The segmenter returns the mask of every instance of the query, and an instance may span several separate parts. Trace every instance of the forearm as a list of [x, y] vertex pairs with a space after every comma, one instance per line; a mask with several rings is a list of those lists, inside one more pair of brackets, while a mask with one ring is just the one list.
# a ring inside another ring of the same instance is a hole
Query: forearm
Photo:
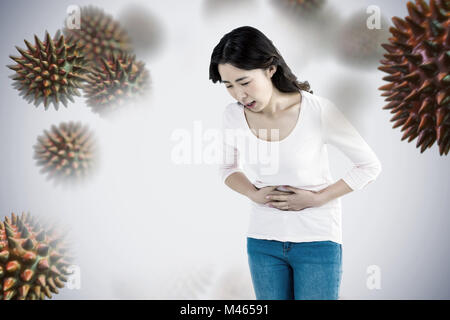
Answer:
[[254, 186], [242, 172], [234, 172], [225, 179], [225, 184], [232, 189], [237, 192], [247, 197], [249, 197], [252, 192], [257, 191], [256, 187]]
[[341, 179], [339, 180], [333, 184], [317, 192], [316, 202], [316, 206], [320, 206], [323, 205], [332, 200], [342, 196], [353, 191], [344, 181], [345, 180]]

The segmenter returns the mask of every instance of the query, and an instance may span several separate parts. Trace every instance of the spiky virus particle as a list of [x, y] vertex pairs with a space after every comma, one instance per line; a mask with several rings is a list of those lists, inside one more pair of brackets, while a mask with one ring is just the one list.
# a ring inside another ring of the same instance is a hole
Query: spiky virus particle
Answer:
[[67, 108], [67, 100], [74, 102], [73, 95], [80, 96], [78, 89], [82, 87], [81, 83], [84, 81], [84, 75], [90, 71], [86, 67], [86, 61], [80, 51], [82, 48], [78, 47], [74, 44], [70, 45], [65, 41], [64, 36], [57, 30], [53, 40], [47, 31], [43, 43], [35, 34], [35, 46], [26, 40], [24, 41], [28, 49], [24, 50], [16, 46], [21, 55], [20, 57], [10, 56], [17, 64], [7, 66], [16, 72], [11, 78], [14, 80], [14, 85], [22, 94], [28, 102], [34, 101], [36, 108], [42, 101], [46, 111], [51, 101], [57, 111], [59, 107], [59, 102], [62, 102]]
[[122, 54], [112, 56], [108, 59], [102, 58], [102, 65], [97, 67], [93, 67], [92, 71], [87, 77], [87, 82], [84, 88], [85, 96], [87, 99], [87, 104], [94, 112], [102, 114], [108, 114], [124, 105], [126, 102], [136, 98], [145, 93], [149, 85], [149, 74], [145, 67], [144, 63], [140, 61], [136, 61], [134, 55]]
[[82, 126], [80, 122], [71, 122], [67, 123], [61, 123], [58, 128], [53, 124], [50, 132], [44, 129], [44, 135], [38, 137], [38, 143], [34, 146], [35, 152], [35, 159], [37, 159], [37, 164], [43, 167], [40, 172], [49, 172], [49, 178], [61, 179], [67, 181], [71, 181], [75, 178], [83, 178], [89, 174], [94, 165], [96, 150], [96, 145], [92, 132], [90, 132], [87, 126]]
[[337, 35], [335, 39], [335, 47], [337, 51], [337, 55], [340, 60], [352, 66], [360, 68], [372, 68], [382, 58], [383, 52], [382, 43], [387, 41], [389, 37], [388, 27], [388, 20], [382, 15], [379, 16], [379, 25], [377, 25], [378, 21], [374, 20], [370, 20], [368, 15], [364, 9], [356, 12], [346, 19], [346, 21], [337, 28]]
[[450, 77], [449, 73], [450, 67], [450, 11], [450, 0], [431, 0], [429, 4], [422, 0], [418, 0], [415, 4], [411, 2], [407, 3], [409, 15], [403, 19], [396, 17], [391, 18], [395, 26], [390, 28], [392, 36], [389, 40], [390, 44], [382, 44], [387, 51], [378, 69], [390, 74], [382, 79], [391, 82], [379, 88], [389, 103], [382, 108], [396, 114], [389, 120], [394, 122], [393, 129], [402, 126], [404, 133], [401, 140], [408, 138], [408, 143], [417, 138], [416, 146], [422, 153], [437, 141], [440, 155], [448, 154], [450, 147]]
[[42, 226], [33, 216], [23, 213], [20, 217], [12, 213], [10, 218], [6, 215], [4, 222], [0, 221], [0, 280], [1, 286], [0, 299], [7, 300], [32, 300], [52, 298], [52, 293], [57, 294], [67, 280], [67, 276], [71, 274], [68, 269], [71, 258], [67, 256], [67, 248], [61, 236], [56, 233], [55, 227], [49, 229]]
[[131, 40], [125, 30], [120, 26], [119, 22], [115, 21], [112, 16], [105, 13], [103, 9], [90, 5], [80, 8], [80, 29], [72, 29], [65, 27], [63, 31], [67, 38], [69, 43], [75, 43], [82, 47], [85, 56], [90, 66], [101, 64], [101, 58], [107, 58], [111, 55], [123, 52], [131, 52]]

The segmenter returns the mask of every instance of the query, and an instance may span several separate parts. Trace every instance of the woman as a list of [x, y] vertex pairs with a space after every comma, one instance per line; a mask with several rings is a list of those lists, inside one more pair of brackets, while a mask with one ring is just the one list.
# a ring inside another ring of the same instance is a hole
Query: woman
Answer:
[[[269, 150], [269, 161], [248, 161], [248, 170], [254, 177], [252, 183], [244, 173], [241, 156], [246, 150], [243, 140], [224, 135], [224, 148], [226, 159], [220, 166], [222, 180], [227, 186], [250, 199], [252, 204], [247, 239], [247, 254], [256, 299], [338, 299], [342, 273], [341, 196], [354, 190], [358, 190], [375, 180], [381, 171], [380, 161], [368, 145], [335, 105], [327, 99], [313, 94], [307, 82], [299, 82], [271, 41], [260, 31], [252, 27], [244, 26], [233, 30], [224, 36], [213, 50], [210, 66], [210, 80], [224, 83], [228, 92], [237, 101], [226, 105], [223, 116], [223, 132], [245, 132], [246, 141], [258, 147], [251, 149], [250, 154], [262, 146]], [[344, 153], [354, 165], [343, 178], [334, 183], [330, 173], [326, 144], [332, 144]]]

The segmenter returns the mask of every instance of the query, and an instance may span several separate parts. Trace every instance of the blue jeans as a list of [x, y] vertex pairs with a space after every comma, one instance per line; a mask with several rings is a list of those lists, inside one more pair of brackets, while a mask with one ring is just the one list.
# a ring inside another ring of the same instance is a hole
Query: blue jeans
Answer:
[[273, 240], [258, 239], [247, 237], [247, 254], [253, 286], [257, 300], [331, 300], [337, 300], [342, 276], [342, 245], [332, 241], [294, 242], [284, 242]]

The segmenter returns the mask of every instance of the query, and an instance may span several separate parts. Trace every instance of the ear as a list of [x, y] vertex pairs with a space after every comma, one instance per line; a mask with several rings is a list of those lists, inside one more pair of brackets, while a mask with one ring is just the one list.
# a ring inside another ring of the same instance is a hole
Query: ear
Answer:
[[277, 66], [273, 65], [272, 64], [269, 68], [270, 79], [272, 77], [273, 75], [277, 70]]
[[276, 72], [277, 68], [276, 66], [272, 65], [270, 66], [264, 71], [266, 75], [269, 79], [272, 78], [273, 74]]

